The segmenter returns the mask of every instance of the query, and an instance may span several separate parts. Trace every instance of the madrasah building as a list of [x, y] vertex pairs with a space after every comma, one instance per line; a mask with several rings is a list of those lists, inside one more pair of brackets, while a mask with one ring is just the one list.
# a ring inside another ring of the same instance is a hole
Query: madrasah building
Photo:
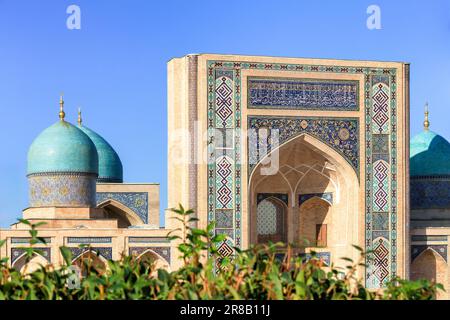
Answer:
[[[27, 265], [31, 269], [41, 264], [62, 264], [59, 246], [67, 246], [72, 252], [75, 265], [86, 255], [92, 255], [100, 264], [109, 259], [119, 259], [122, 253], [155, 260], [158, 267], [174, 270], [181, 265], [175, 243], [168, 240], [167, 234], [178, 227], [169, 208], [183, 206], [195, 209], [197, 227], [203, 228], [215, 221], [215, 233], [228, 236], [219, 246], [221, 256], [232, 256], [235, 247], [246, 248], [252, 244], [280, 241], [291, 244], [297, 254], [308, 255], [312, 250], [328, 265], [345, 266], [344, 256], [357, 261], [360, 255], [352, 244], [371, 252], [358, 274], [368, 288], [381, 288], [393, 277], [434, 279], [449, 289], [448, 240], [450, 233], [450, 144], [445, 138], [431, 131], [427, 110], [423, 131], [409, 139], [409, 64], [398, 62], [335, 60], [205, 54], [195, 54], [170, 60], [168, 64], [168, 204], [163, 204], [165, 211], [165, 227], [160, 220], [159, 183], [139, 184], [124, 182], [120, 157], [108, 142], [79, 119], [78, 124], [71, 124], [65, 119], [64, 100], [60, 101], [60, 118], [33, 141], [28, 152], [29, 207], [23, 210], [22, 217], [33, 223], [46, 222], [37, 229], [47, 243], [38, 245], [41, 250]], [[0, 250], [0, 257], [9, 257], [13, 267], [23, 271], [26, 261], [23, 249], [29, 241], [28, 225], [19, 222], [0, 232], [0, 238], [7, 242]], [[43, 119], [43, 126], [52, 119]]]

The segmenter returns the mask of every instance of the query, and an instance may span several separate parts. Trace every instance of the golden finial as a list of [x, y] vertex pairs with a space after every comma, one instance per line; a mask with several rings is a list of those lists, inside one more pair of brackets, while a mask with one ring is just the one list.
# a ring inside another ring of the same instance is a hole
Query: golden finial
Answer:
[[59, 104], [60, 104], [60, 108], [59, 117], [61, 121], [64, 121], [65, 116], [64, 107], [63, 93], [61, 93]]
[[78, 111], [78, 125], [81, 126], [82, 124], [81, 109], [79, 106]]
[[425, 105], [425, 119], [423, 124], [424, 126], [424, 130], [429, 130], [430, 123], [429, 120], [429, 116], [428, 101]]

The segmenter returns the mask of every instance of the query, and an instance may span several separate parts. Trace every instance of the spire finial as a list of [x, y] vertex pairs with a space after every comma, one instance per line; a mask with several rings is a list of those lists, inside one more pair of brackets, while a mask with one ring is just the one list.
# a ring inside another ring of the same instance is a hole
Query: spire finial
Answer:
[[425, 110], [424, 115], [425, 113], [425, 117], [423, 125], [424, 125], [424, 130], [429, 130], [430, 123], [429, 120], [429, 113], [428, 102], [426, 102], [425, 106]]
[[64, 121], [65, 116], [64, 107], [63, 93], [61, 93], [60, 98], [59, 105], [60, 103], [60, 108], [59, 117], [61, 121]]
[[81, 109], [79, 106], [78, 111], [78, 125], [81, 126], [82, 126], [82, 118], [81, 113]]

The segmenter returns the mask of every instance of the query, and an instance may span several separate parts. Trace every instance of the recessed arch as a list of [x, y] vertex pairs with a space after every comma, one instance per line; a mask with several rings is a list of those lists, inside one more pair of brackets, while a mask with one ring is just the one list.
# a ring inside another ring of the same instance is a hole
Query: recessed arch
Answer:
[[[299, 204], [299, 232], [297, 236], [298, 242], [297, 242], [300, 246], [321, 247], [326, 246], [330, 240], [329, 235], [332, 234], [332, 225], [331, 208], [332, 204], [328, 201], [319, 197], [315, 196]], [[321, 235], [320, 232], [319, 228], [321, 228]]]
[[310, 145], [312, 149], [327, 158], [332, 159], [332, 162], [337, 164], [341, 168], [346, 170], [344, 171], [349, 171], [349, 175], [351, 172], [352, 178], [358, 179], [358, 174], [345, 157], [327, 144], [319, 139], [307, 133], [302, 133], [284, 142], [266, 154], [263, 158], [259, 159], [259, 161], [254, 167], [250, 174], [249, 179], [249, 186], [255, 173], [267, 160], [275, 152], [280, 152], [281, 149], [295, 141], [301, 141], [305, 143]]
[[112, 218], [118, 220], [119, 228], [125, 228], [138, 225], [143, 225], [144, 223], [140, 217], [132, 210], [128, 207], [121, 203], [113, 199], [108, 199], [96, 205], [98, 206], [96, 207], [105, 209], [105, 214], [107, 218]]
[[13, 262], [11, 266], [19, 271], [24, 274], [28, 274], [40, 269], [48, 265], [49, 261], [44, 257], [38, 253], [34, 253], [30, 260], [27, 263], [27, 253], [25, 252], [21, 255]]
[[[250, 239], [250, 243], [257, 243], [257, 216], [258, 204], [256, 200], [259, 193], [266, 193], [289, 194], [289, 204], [287, 208], [287, 242], [298, 246], [299, 253], [309, 252], [310, 248], [300, 247], [300, 237], [302, 230], [301, 212], [310, 204], [316, 204], [312, 213], [323, 217], [311, 218], [309, 226], [309, 236], [312, 248], [317, 245], [317, 235], [323, 236], [325, 246], [320, 246], [321, 251], [330, 255], [332, 263], [339, 264], [339, 257], [345, 256], [354, 259], [358, 258], [358, 253], [354, 250], [352, 245], [364, 246], [364, 234], [360, 227], [361, 219], [365, 219], [360, 207], [361, 202], [359, 177], [355, 169], [342, 154], [314, 136], [307, 133], [302, 133], [286, 141], [272, 150], [259, 161], [249, 175], [248, 190], [248, 203]], [[303, 203], [299, 204], [299, 197], [306, 194], [331, 194], [334, 200], [330, 202], [320, 197], [312, 197]], [[263, 175], [260, 169], [264, 167], [273, 167], [277, 162], [277, 155], [279, 168], [270, 175]], [[263, 159], [271, 159], [271, 163]], [[339, 236], [334, 237], [337, 231]]]
[[154, 271], [155, 272], [159, 269], [164, 269], [168, 271], [170, 271], [170, 265], [168, 261], [160, 255], [153, 250], [152, 249], [148, 249], [136, 256], [136, 261], [147, 263], [147, 264], [151, 264]]
[[[410, 271], [412, 280], [425, 279], [435, 282], [440, 283], [445, 286], [446, 290], [448, 287], [448, 277], [447, 273], [448, 269], [447, 263], [441, 255], [433, 249], [434, 248], [429, 247], [419, 254], [412, 262]], [[439, 290], [437, 297], [439, 299], [444, 299], [449, 295], [446, 293]]]
[[78, 255], [78, 256], [72, 259], [72, 264], [78, 267], [81, 271], [82, 276], [87, 276], [87, 267], [95, 269], [98, 273], [102, 273], [106, 272], [108, 266], [107, 261], [103, 256], [92, 250], [86, 250]]

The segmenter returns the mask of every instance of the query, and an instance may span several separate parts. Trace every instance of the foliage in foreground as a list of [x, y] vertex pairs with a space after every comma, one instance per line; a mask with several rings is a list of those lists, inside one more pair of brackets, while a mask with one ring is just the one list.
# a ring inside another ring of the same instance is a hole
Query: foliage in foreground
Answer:
[[[180, 241], [178, 248], [183, 258], [183, 265], [178, 271], [155, 270], [154, 266], [129, 256], [124, 256], [118, 261], [108, 261], [108, 267], [106, 271], [95, 266], [94, 259], [88, 257], [82, 262], [83, 276], [81, 280], [75, 279], [71, 267], [72, 258], [69, 250], [64, 247], [60, 248], [66, 264], [57, 269], [50, 265], [41, 268], [25, 275], [8, 266], [8, 258], [0, 259], [0, 299], [62, 299], [73, 300], [96, 299], [253, 299], [258, 300], [281, 299], [306, 300], [317, 299], [357, 299], [372, 300], [411, 299], [415, 300], [434, 299], [438, 290], [442, 290], [442, 286], [425, 280], [413, 281], [394, 279], [389, 282], [385, 290], [374, 292], [366, 289], [356, 277], [356, 268], [361, 263], [353, 263], [345, 271], [332, 267], [325, 267], [321, 261], [314, 258], [307, 260], [291, 256], [292, 251], [288, 248], [283, 260], [277, 259], [277, 254], [280, 250], [280, 244], [259, 245], [243, 251], [237, 249], [232, 261], [226, 257], [217, 265], [218, 258], [217, 247], [224, 239], [224, 235], [212, 235], [213, 225], [208, 226], [207, 231], [189, 227], [195, 219], [191, 217], [192, 212], [181, 207], [173, 211], [177, 213], [177, 218], [184, 225], [171, 239]], [[25, 249], [28, 261], [37, 253], [32, 245], [45, 241], [37, 236], [36, 225], [30, 225], [31, 247]], [[220, 268], [221, 272], [216, 272], [216, 268]]]

